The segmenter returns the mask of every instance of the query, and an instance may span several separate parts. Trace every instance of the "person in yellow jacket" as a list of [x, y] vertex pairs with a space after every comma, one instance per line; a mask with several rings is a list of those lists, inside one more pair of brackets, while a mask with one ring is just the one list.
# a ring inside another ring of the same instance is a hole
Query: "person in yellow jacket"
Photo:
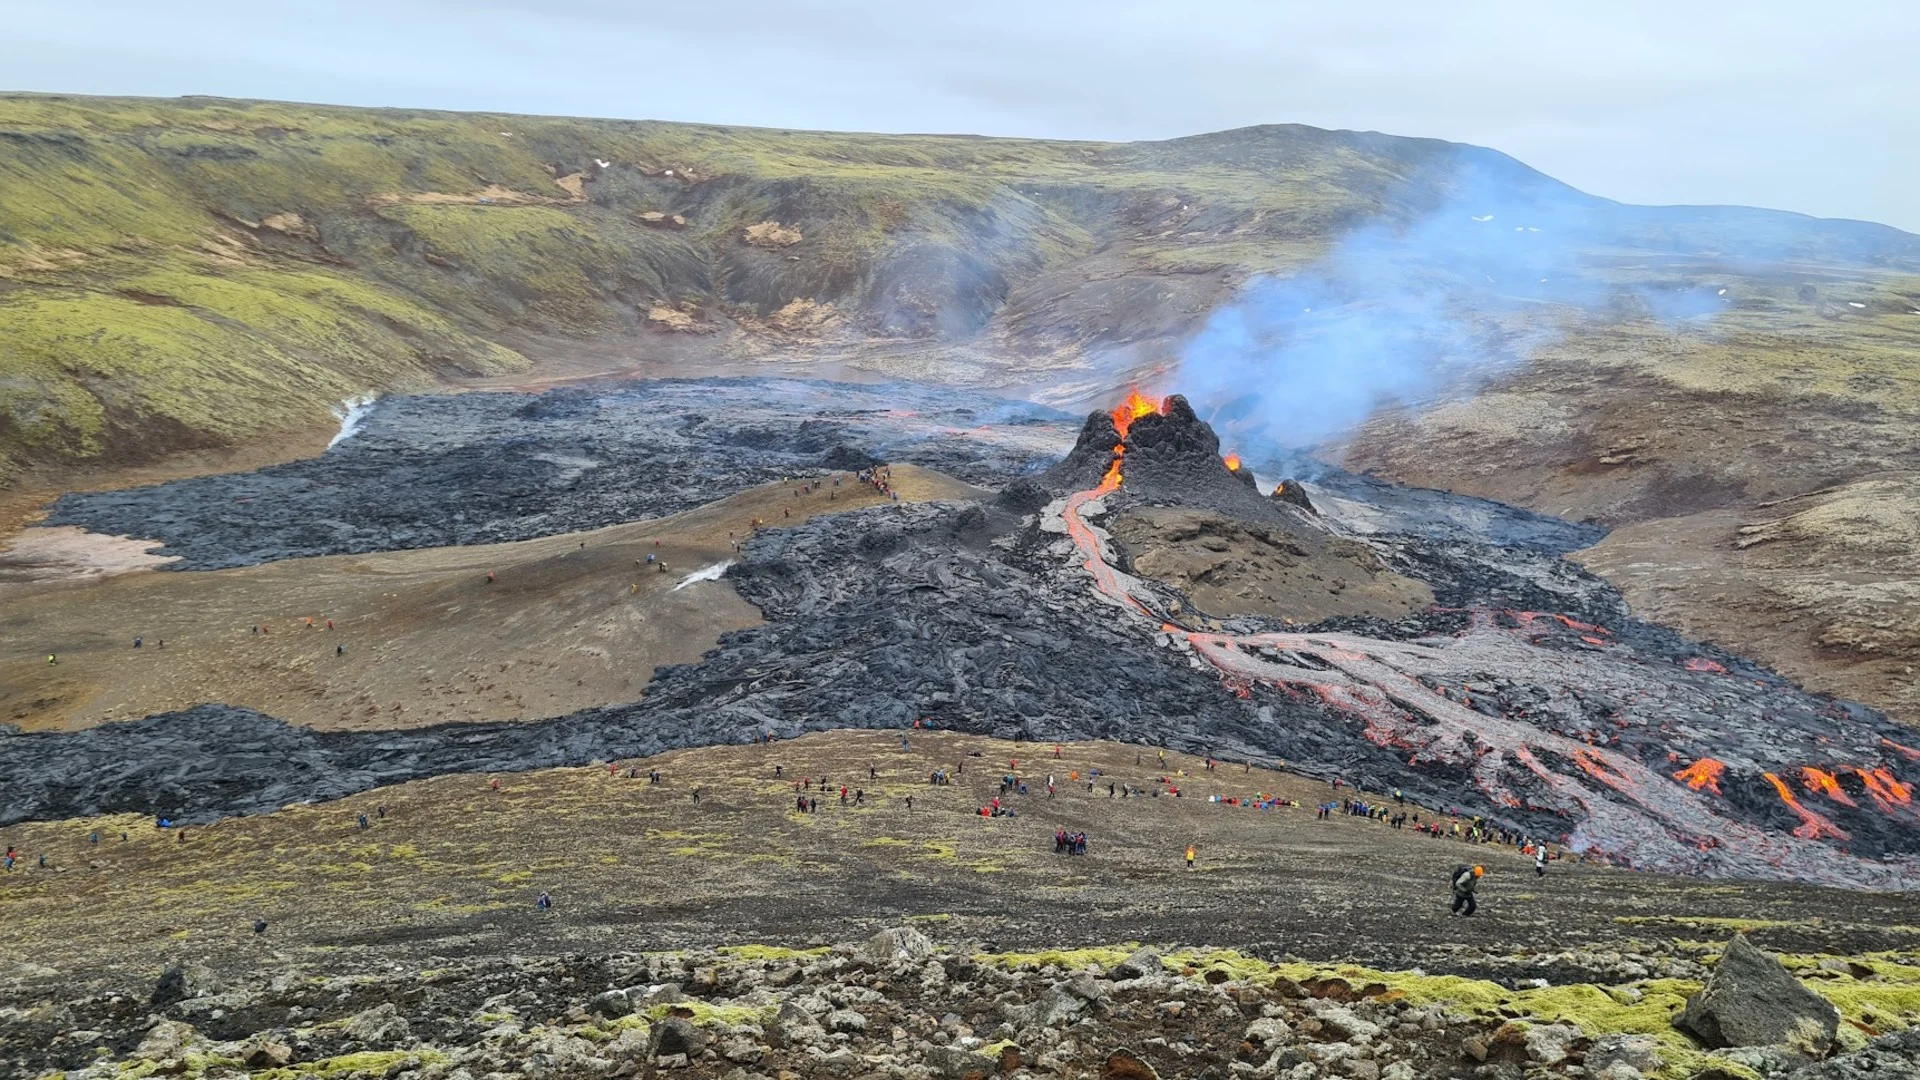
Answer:
[[1185, 859], [1187, 868], [1191, 870], [1195, 869], [1195, 862], [1197, 853], [1196, 846], [1190, 843], [1187, 847], [1185, 853]]

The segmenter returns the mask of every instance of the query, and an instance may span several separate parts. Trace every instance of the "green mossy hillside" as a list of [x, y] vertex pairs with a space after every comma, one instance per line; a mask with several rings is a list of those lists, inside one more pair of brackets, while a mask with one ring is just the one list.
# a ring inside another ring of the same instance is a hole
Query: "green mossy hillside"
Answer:
[[[994, 365], [1086, 366], [1088, 352], [1120, 343], [1160, 360], [1248, 275], [1302, 267], [1357, 224], [1411, 222], [1473, 183], [1521, 200], [1561, 200], [1607, 215], [1615, 245], [1721, 251], [1728, 227], [1764, 235], [1771, 249], [1800, 261], [1888, 271], [1920, 269], [1920, 240], [1888, 229], [1739, 210], [1656, 211], [1595, 201], [1493, 151], [1428, 140], [1280, 125], [1141, 144], [802, 132], [665, 123], [352, 108], [194, 98], [172, 100], [0, 94], [0, 481], [31, 462], [144, 461], [184, 447], [226, 445], [318, 420], [342, 397], [525, 368], [574, 353], [573, 341], [640, 355], [635, 336], [660, 330], [827, 334], [835, 347], [962, 341], [985, 358], [953, 369], [988, 376]], [[795, 306], [832, 316], [800, 331], [776, 314]], [[1742, 359], [1689, 371], [1698, 382], [1724, 381]], [[1882, 356], [1907, 341], [1903, 324], [1873, 343]], [[1765, 332], [1784, 315], [1762, 312], [1740, 332]], [[1850, 321], [1818, 344], [1845, 350]], [[1908, 318], [1892, 289], [1886, 319]], [[770, 351], [795, 347], [776, 333]]]

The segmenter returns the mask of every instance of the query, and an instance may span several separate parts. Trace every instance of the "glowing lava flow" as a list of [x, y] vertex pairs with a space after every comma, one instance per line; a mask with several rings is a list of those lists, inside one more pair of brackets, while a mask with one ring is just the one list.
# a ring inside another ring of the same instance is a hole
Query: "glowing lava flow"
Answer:
[[1118, 489], [1121, 482], [1119, 471], [1119, 448], [1116, 446], [1116, 457], [1096, 488], [1071, 494], [1066, 499], [1062, 512], [1062, 521], [1075, 547], [1084, 557], [1081, 564], [1093, 577], [1097, 595], [1122, 607], [1151, 617], [1151, 613], [1132, 595], [1127, 578], [1106, 559], [1104, 536], [1084, 521], [1082, 509]]
[[[1104, 532], [1085, 522], [1120, 485], [1119, 453], [1097, 487], [1071, 494], [1059, 504], [1062, 524], [1099, 596], [1183, 643], [1242, 696], [1255, 684], [1310, 694], [1335, 710], [1364, 722], [1367, 741], [1407, 752], [1406, 765], [1468, 771], [1475, 785], [1496, 804], [1566, 817], [1572, 825], [1570, 845], [1602, 851], [1630, 865], [1669, 871], [1755, 873], [1760, 864], [1805, 880], [1831, 880], [1836, 851], [1814, 840], [1851, 838], [1833, 821], [1801, 805], [1787, 785], [1772, 773], [1763, 774], [1801, 824], [1788, 835], [1715, 813], [1699, 791], [1717, 792], [1726, 766], [1704, 758], [1669, 778], [1631, 755], [1503, 716], [1488, 716], [1426, 685], [1420, 674], [1448, 669], [1457, 650], [1482, 669], [1519, 678], [1538, 677], [1542, 661], [1566, 667], [1558, 677], [1576, 686], [1584, 675], [1581, 657], [1528, 651], [1513, 656], [1512, 632], [1480, 618], [1457, 637], [1394, 642], [1342, 633], [1230, 634], [1190, 630], [1151, 610], [1134, 592], [1141, 583], [1108, 563]], [[1908, 806], [1912, 790], [1882, 770], [1862, 778], [1881, 806]], [[1907, 870], [1854, 861], [1849, 880], [1910, 886]], [[1136, 395], [1114, 414], [1117, 427], [1153, 410], [1153, 404]], [[1574, 632], [1608, 633], [1564, 616], [1550, 616]], [[1831, 796], [1839, 787], [1827, 788], [1810, 769], [1805, 775]], [[1525, 612], [1519, 633], [1525, 634], [1535, 619]]]
[[1882, 766], [1870, 770], [1857, 768], [1855, 772], [1865, 784], [1868, 792], [1883, 811], [1892, 812], [1897, 808], [1911, 806], [1913, 786], [1901, 782]]
[[1686, 768], [1674, 773], [1673, 778], [1686, 784], [1692, 790], [1707, 790], [1716, 795], [1723, 794], [1718, 784], [1725, 771], [1725, 764], [1712, 758], [1701, 758]]
[[1837, 802], [1853, 808], [1858, 804], [1841, 788], [1837, 777], [1829, 772], [1808, 766], [1801, 769], [1803, 780], [1809, 792], [1818, 792]]
[[1165, 412], [1165, 401], [1156, 402], [1141, 395], [1137, 389], [1130, 389], [1128, 398], [1110, 412], [1116, 431], [1124, 438], [1134, 420], [1152, 414]]
[[[1164, 399], [1157, 403], [1141, 395], [1137, 389], [1130, 389], [1128, 398], [1112, 410], [1110, 416], [1117, 432], [1123, 441], [1135, 420], [1148, 415], [1165, 414], [1166, 404]], [[1121, 463], [1125, 453], [1125, 443], [1120, 441], [1112, 449], [1113, 459], [1094, 493], [1101, 494], [1117, 489], [1123, 481]]]
[[1785, 782], [1773, 773], [1767, 772], [1762, 775], [1775, 789], [1783, 803], [1803, 822], [1793, 830], [1794, 835], [1811, 840], [1829, 837], [1839, 840], [1846, 840], [1850, 835], [1826, 817], [1804, 807], [1793, 794]]

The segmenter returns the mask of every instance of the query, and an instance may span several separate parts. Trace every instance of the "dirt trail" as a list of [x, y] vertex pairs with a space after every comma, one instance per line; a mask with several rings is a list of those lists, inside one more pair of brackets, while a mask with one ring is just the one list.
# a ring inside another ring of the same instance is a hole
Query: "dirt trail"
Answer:
[[[541, 718], [639, 697], [657, 665], [695, 661], [724, 632], [758, 623], [759, 613], [722, 581], [704, 580], [676, 588], [688, 574], [735, 557], [729, 537], [744, 541], [757, 518], [772, 527], [885, 501], [887, 497], [841, 473], [841, 486], [796, 496], [794, 484], [768, 485], [673, 517], [507, 544], [305, 559], [223, 571], [135, 573], [83, 585], [53, 584], [18, 588], [7, 603], [0, 656], [0, 719], [30, 730], [78, 728], [216, 701], [254, 708], [296, 724], [329, 730], [413, 727], [442, 722]], [[966, 498], [980, 493], [938, 473], [899, 465], [893, 475], [902, 499]]]

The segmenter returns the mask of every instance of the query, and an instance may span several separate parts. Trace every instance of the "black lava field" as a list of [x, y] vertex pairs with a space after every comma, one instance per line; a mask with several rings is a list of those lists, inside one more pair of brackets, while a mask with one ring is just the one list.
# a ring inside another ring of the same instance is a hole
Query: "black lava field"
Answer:
[[[839, 727], [909, 728], [916, 719], [963, 731], [1042, 741], [1111, 738], [1272, 763], [1490, 819], [1643, 869], [1895, 889], [1920, 888], [1919, 740], [1873, 710], [1805, 692], [1757, 665], [1632, 618], [1611, 586], [1559, 557], [1600, 532], [1490, 503], [1331, 474], [1312, 486], [1317, 513], [1274, 500], [1222, 464], [1215, 434], [1176, 397], [1138, 416], [1093, 414], [1083, 424], [1039, 408], [940, 390], [762, 380], [692, 380], [612, 390], [401, 399], [381, 406], [361, 434], [315, 460], [249, 474], [62, 500], [56, 522], [162, 539], [194, 569], [332, 552], [512, 539], [668, 514], [771, 479], [883, 461], [922, 463], [1001, 492], [986, 503], [889, 504], [758, 533], [728, 579], [768, 620], [727, 636], [699, 663], [661, 669], [641, 700], [532, 723], [459, 725], [394, 732], [320, 734], [219, 704], [87, 730], [0, 738], [0, 823], [130, 810], [204, 821], [442, 773], [522, 770]], [[1332, 529], [1370, 544], [1389, 568], [1430, 585], [1436, 605], [1401, 619], [1347, 618], [1305, 626], [1255, 618], [1196, 621], [1167, 586], [1134, 575], [1101, 523], [1144, 505], [1184, 506], [1295, 529]]]

